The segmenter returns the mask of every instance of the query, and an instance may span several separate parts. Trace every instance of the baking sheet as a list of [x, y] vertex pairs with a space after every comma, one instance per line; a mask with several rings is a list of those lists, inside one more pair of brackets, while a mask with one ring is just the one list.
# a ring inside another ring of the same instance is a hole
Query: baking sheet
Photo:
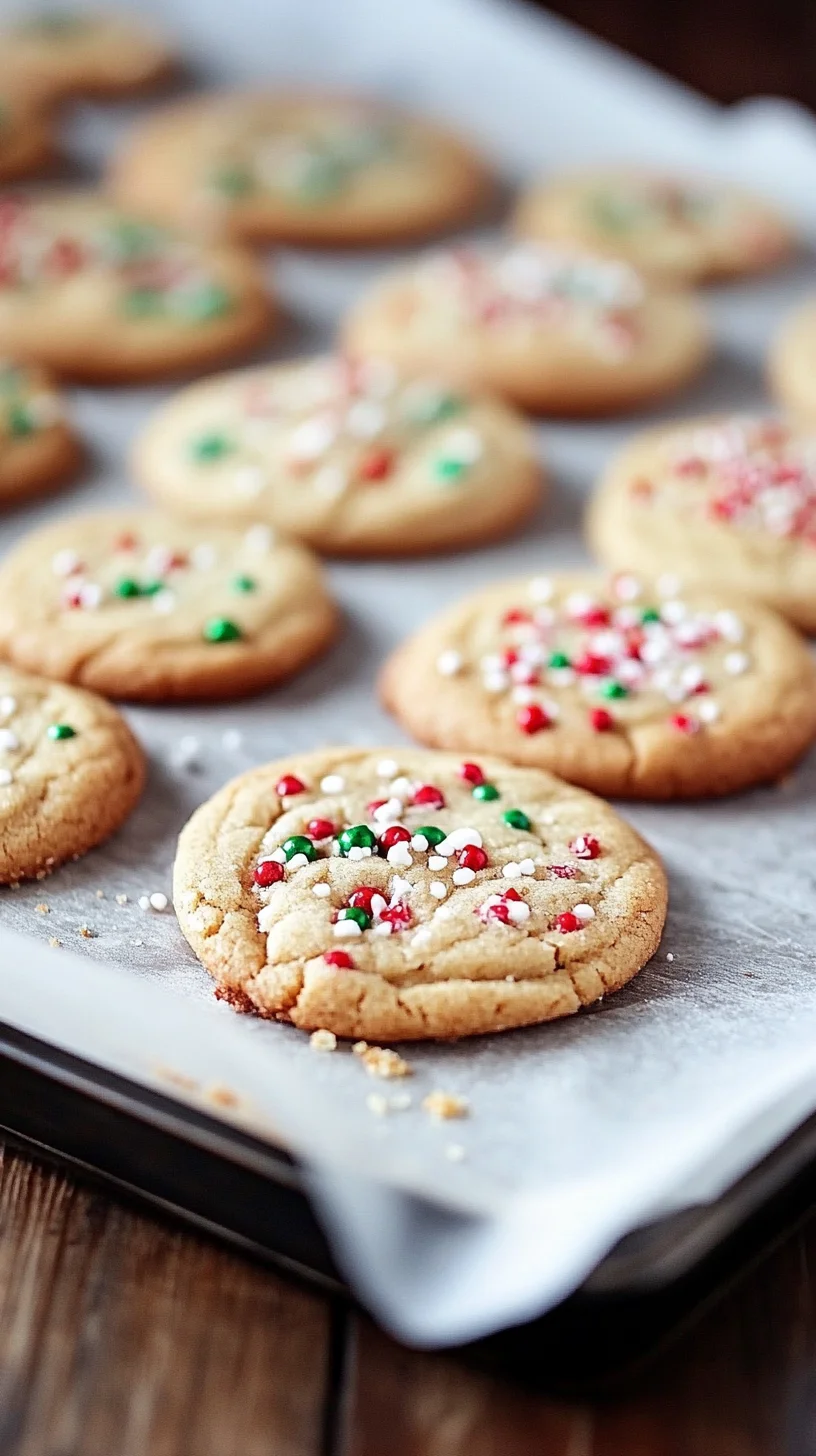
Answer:
[[[723, 803], [623, 809], [666, 858], [673, 898], [664, 943], [650, 967], [604, 1006], [564, 1023], [451, 1046], [410, 1047], [415, 1076], [399, 1086], [372, 1080], [349, 1053], [319, 1054], [294, 1030], [238, 1017], [213, 1001], [212, 984], [187, 947], [171, 914], [141, 910], [138, 897], [169, 888], [176, 834], [191, 811], [230, 776], [278, 755], [334, 742], [382, 745], [406, 741], [374, 701], [374, 678], [387, 651], [431, 613], [486, 581], [583, 562], [580, 517], [597, 472], [631, 431], [661, 418], [763, 404], [762, 360], [769, 336], [814, 276], [807, 257], [781, 275], [707, 294], [718, 354], [706, 376], [665, 409], [608, 424], [543, 424], [538, 438], [551, 478], [550, 495], [524, 535], [487, 549], [441, 560], [331, 564], [331, 581], [346, 616], [343, 637], [325, 659], [276, 692], [233, 706], [126, 710], [152, 761], [146, 797], [125, 829], [107, 845], [49, 879], [0, 894], [0, 925], [29, 939], [0, 941], [0, 1018], [141, 1079], [211, 1100], [216, 1111], [274, 1129], [324, 1167], [315, 1190], [348, 1266], [380, 1313], [412, 1338], [455, 1339], [544, 1306], [572, 1287], [619, 1234], [660, 1210], [714, 1194], [816, 1104], [816, 763], [813, 756], [787, 783]], [[794, 109], [756, 108], [735, 120], [559, 26], [477, 0], [419, 0], [409, 8], [274, 2], [260, 16], [247, 0], [224, 8], [180, 0], [160, 7], [166, 25], [174, 16], [201, 69], [224, 79], [291, 72], [368, 85], [468, 123], [512, 173], [600, 152], [694, 160], [752, 180], [786, 199], [806, 226], [816, 192], [816, 128]], [[79, 487], [0, 522], [0, 551], [50, 517], [136, 499], [124, 465], [128, 444], [166, 390], [72, 391], [76, 419], [94, 449], [94, 463]], [[290, 323], [267, 357], [281, 358], [328, 343], [342, 309], [395, 254], [342, 255], [285, 250], [273, 265]], [[440, 1231], [394, 1219], [383, 1184], [432, 1198], [448, 1209], [486, 1216], [477, 1246], [461, 1258], [453, 1285], [439, 1279]], [[87, 108], [75, 113], [68, 131], [78, 168], [95, 166], [136, 110]], [[434, 1127], [420, 1109], [422, 1096], [436, 1086], [466, 1095], [473, 1111], [466, 1121]], [[368, 1100], [408, 1090], [412, 1104], [381, 1116]], [[474, 1271], [495, 1267], [494, 1290], [488, 1297]], [[404, 1255], [421, 1243], [429, 1256], [420, 1272]], [[516, 1275], [512, 1251], [526, 1251]]]

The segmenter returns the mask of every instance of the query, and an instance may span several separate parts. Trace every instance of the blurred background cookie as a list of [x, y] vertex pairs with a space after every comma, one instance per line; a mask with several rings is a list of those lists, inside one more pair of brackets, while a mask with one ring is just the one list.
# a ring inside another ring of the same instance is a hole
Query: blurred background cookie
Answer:
[[141, 92], [164, 80], [173, 70], [173, 59], [164, 41], [139, 19], [107, 9], [101, 10], [43, 5], [29, 10], [0, 26], [0, 80], [6, 72], [38, 95], [61, 98], [76, 96], [109, 98]]
[[83, 457], [83, 447], [66, 418], [64, 402], [44, 372], [38, 368], [0, 359], [0, 506], [11, 504], [48, 491], [62, 484], [75, 473]]
[[772, 345], [769, 362], [769, 376], [771, 387], [778, 401], [802, 423], [816, 426], [816, 298], [811, 297], [794, 311], [785, 321]]
[[0, 184], [32, 175], [47, 166], [54, 156], [53, 125], [50, 110], [44, 102], [27, 93], [23, 87], [5, 72], [0, 59]]
[[435, 251], [387, 274], [365, 291], [347, 315], [341, 338], [352, 352], [385, 356], [407, 371], [439, 370], [460, 384], [493, 391], [530, 411], [558, 415], [613, 414], [677, 390], [702, 369], [708, 353], [708, 335], [702, 312], [690, 294], [651, 285], [628, 265], [571, 249], [531, 243], [510, 243], [485, 249], [468, 246]]
[[111, 187], [122, 200], [162, 219], [187, 226], [197, 224], [246, 241], [284, 241], [342, 246], [391, 242], [426, 236], [468, 220], [482, 207], [491, 188], [483, 161], [463, 142], [435, 123], [399, 113], [376, 101], [340, 95], [239, 93], [203, 96], [148, 116], [126, 141], [111, 173]]

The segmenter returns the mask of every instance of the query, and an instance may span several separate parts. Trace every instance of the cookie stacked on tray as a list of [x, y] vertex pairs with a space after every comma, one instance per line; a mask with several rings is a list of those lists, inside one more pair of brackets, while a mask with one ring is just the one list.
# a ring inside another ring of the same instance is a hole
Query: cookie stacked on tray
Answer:
[[[389, 247], [477, 221], [498, 196], [489, 166], [446, 126], [355, 95], [273, 89], [198, 97], [151, 112], [126, 138], [99, 193], [11, 192], [0, 199], [0, 499], [9, 503], [67, 479], [82, 457], [50, 378], [124, 384], [203, 372], [154, 407], [132, 442], [132, 475], [159, 508], [62, 517], [25, 538], [0, 565], [0, 756], [1, 880], [43, 874], [111, 834], [133, 807], [144, 781], [141, 749], [107, 697], [155, 705], [234, 698], [271, 687], [324, 651], [340, 621], [316, 553], [390, 559], [390, 589], [400, 590], [398, 557], [469, 548], [515, 532], [539, 507], [545, 478], [528, 413], [580, 419], [621, 414], [676, 392], [703, 370], [711, 349], [704, 308], [691, 289], [710, 278], [745, 277], [782, 262], [795, 248], [791, 230], [767, 204], [719, 182], [616, 167], [565, 176], [528, 190], [505, 238], [459, 242], [402, 261], [360, 292], [339, 327], [335, 352], [208, 373], [269, 340], [281, 315], [258, 246]], [[605, 474], [590, 512], [587, 536], [608, 573], [536, 571], [483, 589], [430, 619], [382, 665], [381, 698], [424, 749], [319, 747], [244, 773], [199, 808], [180, 835], [174, 897], [181, 931], [236, 1008], [348, 1037], [459, 1037], [563, 1017], [623, 986], [657, 949], [666, 912], [666, 878], [657, 854], [597, 794], [663, 800], [728, 793], [780, 777], [816, 738], [816, 669], [796, 628], [816, 630], [816, 447], [800, 424], [738, 416], [671, 425], [637, 438]], [[0, 177], [44, 161], [57, 98], [125, 94], [167, 78], [174, 67], [162, 42], [110, 15], [27, 23], [6, 36], [18, 94], [0, 141]], [[779, 341], [772, 370], [779, 389], [806, 421], [813, 331], [805, 315]]]

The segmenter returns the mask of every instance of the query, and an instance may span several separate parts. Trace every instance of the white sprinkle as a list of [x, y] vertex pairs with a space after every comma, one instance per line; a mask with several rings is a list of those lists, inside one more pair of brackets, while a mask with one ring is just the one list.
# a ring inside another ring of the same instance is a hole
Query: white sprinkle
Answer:
[[372, 439], [379, 435], [385, 427], [387, 420], [386, 412], [380, 404], [368, 399], [358, 399], [348, 409], [345, 420], [345, 427], [349, 434], [358, 439]]
[[685, 603], [676, 599], [672, 599], [665, 601], [660, 611], [661, 619], [671, 625], [676, 625], [682, 621], [688, 615], [688, 609]]
[[681, 580], [676, 574], [664, 573], [657, 578], [657, 590], [662, 597], [669, 598], [675, 597], [681, 588]]
[[744, 626], [741, 620], [735, 612], [727, 610], [723, 610], [715, 613], [714, 622], [717, 629], [724, 639], [735, 644], [740, 643], [744, 637]]
[[352, 861], [358, 861], [372, 856], [372, 848], [365, 846], [354, 846], [347, 852], [347, 858]]
[[411, 780], [405, 776], [401, 776], [394, 779], [389, 786], [391, 794], [405, 801], [409, 800], [413, 794], [413, 784]]
[[438, 673], [443, 676], [450, 677], [457, 675], [460, 672], [463, 665], [463, 660], [461, 654], [452, 648], [444, 651], [438, 656], [436, 664]]
[[331, 889], [329, 885], [324, 882], [319, 882], [312, 886], [312, 892], [314, 896], [321, 899], [328, 898], [331, 893]]
[[725, 656], [723, 665], [726, 672], [730, 675], [736, 676], [741, 675], [747, 671], [750, 665], [750, 659], [746, 653], [734, 651], [729, 653]]
[[387, 921], [382, 921], [372, 926], [372, 933], [383, 937], [391, 935], [393, 932], [393, 926]]
[[536, 868], [535, 863], [531, 858], [524, 858], [519, 864], [520, 873], [524, 876], [534, 876]]
[[391, 905], [395, 904], [403, 897], [412, 893], [413, 888], [412, 882], [396, 874], [391, 882]]
[[522, 872], [519, 863], [512, 861], [504, 865], [502, 872], [503, 876], [508, 879], [520, 878]]
[[81, 587], [79, 594], [81, 605], [85, 610], [92, 610], [97, 608], [100, 604], [102, 600], [102, 588], [96, 583], [87, 583]]
[[395, 760], [391, 759], [381, 759], [377, 765], [377, 773], [381, 778], [390, 779], [397, 775], [399, 766]]
[[717, 702], [713, 699], [707, 697], [702, 699], [698, 706], [697, 712], [700, 720], [706, 723], [712, 723], [718, 720], [721, 714], [721, 710]]
[[0, 786], [9, 786], [14, 780], [14, 774], [7, 768], [0, 768]]
[[294, 871], [307, 866], [310, 862], [307, 856], [301, 853], [297, 853], [288, 860], [287, 864], [290, 871]]
[[160, 614], [169, 614], [175, 609], [177, 599], [175, 593], [167, 589], [163, 589], [155, 594], [151, 599], [153, 610]]
[[150, 907], [150, 901], [149, 896], [145, 894], [139, 897], [138, 902], [139, 907], [146, 912]]
[[331, 794], [342, 792], [345, 786], [345, 781], [343, 777], [336, 774], [324, 776], [320, 783], [320, 788], [324, 793]]
[[448, 857], [458, 851], [470, 846], [482, 847], [482, 837], [479, 831], [472, 827], [464, 826], [454, 830], [436, 847], [439, 854]]
[[421, 853], [428, 851], [429, 843], [426, 837], [421, 834], [415, 834], [410, 841], [411, 848]]
[[197, 760], [200, 749], [200, 742], [196, 736], [187, 734], [181, 737], [172, 752], [171, 758], [177, 767], [192, 767]]
[[259, 912], [257, 918], [258, 929], [263, 933], [267, 932], [275, 923], [275, 909], [273, 905], [267, 903]]
[[388, 1099], [382, 1094], [378, 1093], [372, 1093], [367, 1096], [366, 1101], [366, 1105], [370, 1112], [377, 1116], [387, 1116], [389, 1109]]
[[478, 433], [472, 429], [459, 427], [449, 432], [442, 441], [441, 448], [445, 454], [464, 464], [473, 464], [482, 456], [484, 448], [482, 439]]
[[465, 867], [460, 867], [453, 872], [452, 879], [455, 886], [463, 886], [472, 882], [476, 876], [476, 871]]
[[264, 856], [264, 859], [268, 858], [278, 863], [286, 863], [286, 856], [285, 851], [281, 848], [277, 848], [268, 856]]
[[322, 466], [317, 470], [312, 478], [312, 486], [316, 493], [329, 500], [338, 499], [346, 492], [350, 484], [350, 474], [338, 464], [329, 463]]
[[336, 939], [348, 939], [360, 936], [362, 933], [361, 927], [357, 924], [356, 920], [350, 919], [336, 921], [333, 927], [333, 933]]
[[530, 906], [526, 902], [510, 900], [506, 902], [509, 918], [512, 923], [521, 923], [527, 920], [531, 914]]
[[274, 533], [269, 526], [262, 524], [255, 524], [246, 531], [244, 538], [244, 545], [246, 549], [256, 554], [267, 554], [274, 543]]
[[448, 861], [446, 857], [436, 854], [429, 856], [427, 864], [430, 870], [437, 871], [447, 868]]
[[513, 688], [511, 696], [513, 702], [519, 705], [529, 705], [536, 699], [536, 690], [529, 686], [521, 685]]
[[331, 415], [316, 415], [303, 421], [292, 430], [286, 448], [286, 452], [289, 458], [298, 462], [308, 463], [316, 460], [325, 453], [334, 442], [337, 436], [337, 425]]
[[554, 591], [553, 584], [550, 578], [543, 576], [531, 579], [528, 590], [531, 599], [537, 602], [546, 602], [551, 599]]
[[149, 897], [149, 907], [155, 911], [162, 912], [168, 908], [168, 898], [163, 892], [152, 892]]
[[371, 911], [374, 918], [378, 919], [387, 908], [387, 900], [380, 894], [374, 894], [371, 899]]
[[80, 557], [74, 550], [64, 549], [55, 553], [52, 559], [52, 569], [55, 575], [63, 577], [69, 576], [78, 571], [81, 565]]
[[430, 894], [436, 899], [441, 900], [447, 896], [447, 886], [441, 881], [435, 880], [430, 882], [429, 889]]
[[673, 962], [674, 958], [673, 953], [669, 952], [666, 955], [667, 962]]
[[597, 599], [587, 592], [573, 592], [565, 599], [564, 608], [568, 616], [575, 618], [583, 617], [599, 605]]
[[452, 1162], [460, 1162], [464, 1160], [466, 1156], [466, 1149], [460, 1144], [449, 1144], [445, 1150], [445, 1155], [448, 1160]]
[[589, 904], [581, 903], [573, 907], [573, 914], [582, 922], [587, 923], [595, 918], [595, 910]]
[[17, 700], [13, 695], [2, 695], [0, 698], [0, 719], [8, 719], [16, 710], [18, 705]]
[[413, 856], [411, 855], [409, 846], [405, 841], [400, 841], [391, 847], [387, 852], [386, 858], [389, 864], [395, 867], [406, 868], [413, 866]]
[[0, 751], [12, 751], [20, 747], [18, 736], [10, 729], [6, 728], [0, 728]]
[[237, 751], [242, 747], [243, 737], [240, 731], [236, 729], [231, 729], [225, 731], [222, 735], [221, 742], [224, 749], [229, 752]]
[[421, 947], [430, 943], [431, 939], [431, 929], [427, 926], [420, 926], [414, 933], [411, 939], [411, 944], [415, 946]]
[[614, 589], [617, 596], [620, 600], [628, 602], [636, 600], [640, 597], [642, 590], [640, 582], [634, 576], [628, 575], [623, 575], [616, 578], [614, 584]]
[[486, 691], [492, 695], [496, 695], [504, 692], [508, 685], [509, 679], [505, 672], [487, 674], [483, 678], [483, 686]]
[[252, 498], [260, 494], [265, 487], [266, 479], [264, 471], [258, 465], [244, 465], [233, 470], [230, 480], [235, 493], [245, 498]]
[[372, 818], [379, 824], [392, 824], [397, 822], [404, 809], [403, 801], [391, 796], [373, 811]]
[[188, 555], [192, 565], [196, 570], [203, 571], [211, 570], [217, 563], [217, 553], [215, 548], [211, 543], [203, 542], [194, 546]]

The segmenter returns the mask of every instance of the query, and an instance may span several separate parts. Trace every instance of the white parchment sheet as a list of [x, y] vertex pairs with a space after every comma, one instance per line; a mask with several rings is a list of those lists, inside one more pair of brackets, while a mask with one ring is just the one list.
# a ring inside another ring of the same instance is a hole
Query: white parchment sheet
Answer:
[[[708, 295], [719, 353], [706, 377], [663, 412], [611, 424], [545, 425], [539, 432], [551, 473], [551, 496], [523, 536], [490, 549], [428, 562], [336, 564], [330, 574], [346, 615], [344, 637], [327, 657], [280, 691], [236, 706], [128, 711], [152, 758], [149, 790], [129, 825], [110, 844], [43, 883], [0, 894], [0, 1018], [168, 1092], [167, 1070], [209, 1088], [226, 1085], [242, 1098], [240, 1114], [262, 1130], [272, 1126], [309, 1159], [314, 1194], [343, 1268], [378, 1315], [403, 1338], [432, 1345], [461, 1340], [543, 1310], [573, 1288], [619, 1236], [657, 1213], [716, 1195], [816, 1106], [816, 763], [812, 757], [786, 785], [716, 804], [624, 809], [665, 857], [671, 880], [671, 912], [662, 950], [631, 986], [603, 1006], [568, 1022], [479, 1041], [412, 1048], [411, 1107], [377, 1117], [366, 1104], [371, 1093], [393, 1096], [396, 1084], [373, 1081], [349, 1053], [318, 1054], [292, 1029], [239, 1017], [213, 1001], [211, 982], [185, 946], [172, 915], [142, 911], [137, 897], [168, 888], [176, 834], [191, 810], [231, 775], [285, 752], [335, 741], [383, 745], [402, 741], [373, 698], [375, 674], [387, 650], [432, 612], [484, 581], [581, 562], [580, 518], [585, 499], [610, 452], [646, 420], [763, 402], [762, 354], [781, 317], [816, 278], [808, 258], [783, 274]], [[566, 161], [623, 155], [694, 164], [744, 179], [777, 198], [816, 236], [816, 124], [792, 106], [757, 101], [727, 114], [554, 21], [490, 0], [343, 0], [229, 0], [159, 0], [145, 8], [175, 32], [198, 74], [218, 81], [292, 77], [367, 87], [455, 120], [476, 135], [510, 180]], [[81, 486], [42, 506], [19, 511], [1, 523], [1, 550], [47, 515], [133, 498], [124, 461], [128, 443], [164, 390], [74, 391], [75, 412], [96, 456]], [[271, 265], [292, 321], [269, 357], [284, 357], [326, 342], [343, 307], [390, 258], [286, 251]], [[138, 108], [87, 108], [70, 118], [68, 140], [81, 168], [93, 170]], [[422, 1097], [435, 1086], [467, 1095], [473, 1111], [466, 1121], [433, 1126], [420, 1108]]]

